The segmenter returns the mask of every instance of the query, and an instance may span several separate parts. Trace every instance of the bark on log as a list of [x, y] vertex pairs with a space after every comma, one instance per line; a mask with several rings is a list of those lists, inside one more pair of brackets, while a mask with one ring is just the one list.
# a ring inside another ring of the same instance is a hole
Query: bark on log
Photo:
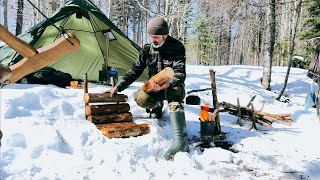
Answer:
[[86, 106], [86, 115], [90, 115], [107, 114], [122, 113], [129, 112], [130, 108], [129, 104], [125, 103], [121, 104], [116, 104], [98, 105], [90, 105]]
[[132, 113], [128, 112], [124, 112], [126, 113], [113, 114], [101, 115], [92, 115], [88, 116], [88, 120], [93, 123], [96, 124], [116, 123], [131, 122], [132, 122], [133, 118]]
[[142, 87], [143, 91], [147, 93], [154, 91], [148, 87], [149, 85], [149, 81], [152, 80], [157, 84], [160, 86], [161, 86], [168, 82], [172, 79], [173, 79], [174, 75], [174, 72], [172, 68], [168, 67], [165, 68], [157, 74], [152, 77], [146, 82], [144, 84]]
[[110, 124], [105, 124], [97, 125], [98, 129], [100, 129], [106, 137], [111, 138], [124, 138], [134, 136], [140, 136], [146, 134], [148, 134], [150, 130], [148, 124], [144, 124], [128, 123], [114, 123]]
[[126, 95], [122, 94], [116, 94], [111, 97], [110, 98], [110, 93], [86, 93], [84, 96], [84, 100], [86, 103], [103, 102], [125, 102], [129, 99], [128, 98]]
[[[253, 110], [247, 107], [240, 106], [241, 114], [242, 118], [246, 118], [252, 120], [253, 116], [254, 113], [258, 124], [264, 125], [265, 122], [266, 124], [267, 122], [268, 126], [271, 126], [272, 122], [275, 121], [287, 124], [288, 125], [292, 125], [290, 124], [294, 121], [292, 119], [288, 118], [291, 114], [271, 114]], [[230, 103], [224, 102], [223, 102], [218, 105], [223, 108], [222, 112], [228, 112], [233, 115], [237, 116], [238, 114], [238, 106]], [[263, 123], [262, 123], [258, 121], [262, 121]]]

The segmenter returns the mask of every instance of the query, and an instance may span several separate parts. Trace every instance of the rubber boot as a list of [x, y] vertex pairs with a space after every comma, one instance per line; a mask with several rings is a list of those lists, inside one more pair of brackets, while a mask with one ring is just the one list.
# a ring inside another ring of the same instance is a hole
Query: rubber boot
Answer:
[[147, 113], [150, 113], [150, 118], [155, 119], [161, 119], [162, 117], [163, 101], [159, 101], [155, 107], [151, 109], [147, 109]]
[[189, 152], [188, 140], [186, 128], [185, 116], [184, 112], [183, 107], [180, 103], [171, 103], [170, 106], [170, 116], [172, 132], [174, 140], [174, 141], [171, 146], [167, 151], [164, 156], [165, 159], [168, 160], [172, 159], [176, 153], [180, 151], [183, 152]]

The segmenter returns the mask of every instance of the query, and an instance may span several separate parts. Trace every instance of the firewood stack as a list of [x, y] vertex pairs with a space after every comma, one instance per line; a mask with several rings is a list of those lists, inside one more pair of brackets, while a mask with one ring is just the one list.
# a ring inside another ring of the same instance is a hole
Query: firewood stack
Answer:
[[84, 92], [85, 112], [87, 120], [88, 120], [96, 125], [98, 129], [100, 129], [106, 137], [111, 138], [122, 138], [134, 136], [140, 136], [149, 133], [149, 129], [148, 124], [137, 124], [133, 122], [133, 117], [131, 113], [129, 104], [127, 103], [128, 97], [123, 94], [116, 94], [111, 97], [109, 93], [88, 93], [87, 82], [87, 77], [85, 77], [84, 84]]

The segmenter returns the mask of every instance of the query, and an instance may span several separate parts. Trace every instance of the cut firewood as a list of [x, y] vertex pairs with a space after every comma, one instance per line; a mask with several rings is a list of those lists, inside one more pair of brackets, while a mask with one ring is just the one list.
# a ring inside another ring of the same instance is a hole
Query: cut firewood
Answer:
[[86, 106], [86, 115], [92, 115], [103, 114], [107, 114], [120, 113], [129, 112], [130, 108], [129, 104], [125, 103], [121, 104], [114, 104], [96, 105], [91, 105]]
[[161, 71], [152, 77], [146, 82], [144, 84], [142, 87], [143, 91], [147, 93], [152, 92], [150, 91], [154, 91], [153, 90], [149, 88], [149, 81], [152, 80], [157, 84], [160, 86], [161, 86], [166, 83], [170, 81], [174, 76], [174, 72], [172, 68], [168, 67], [165, 68]]
[[263, 115], [263, 116], [271, 121], [276, 121], [287, 124], [290, 124], [294, 121], [291, 119], [286, 117], [288, 117], [291, 115], [287, 114], [272, 114], [261, 112], [258, 113], [262, 115]]
[[125, 102], [129, 99], [128, 98], [126, 95], [122, 94], [116, 94], [111, 97], [110, 94], [111, 93], [87, 93], [84, 95], [84, 99], [85, 103], [103, 102]]
[[124, 112], [126, 113], [110, 114], [96, 115], [92, 115], [88, 116], [88, 120], [93, 123], [96, 124], [116, 123], [125, 122], [132, 122], [133, 118], [132, 113], [128, 112]]
[[134, 136], [140, 136], [146, 134], [148, 134], [150, 130], [148, 124], [144, 124], [128, 123], [113, 123], [109, 124], [105, 124], [97, 125], [98, 129], [100, 129], [106, 137], [111, 138], [122, 138]]

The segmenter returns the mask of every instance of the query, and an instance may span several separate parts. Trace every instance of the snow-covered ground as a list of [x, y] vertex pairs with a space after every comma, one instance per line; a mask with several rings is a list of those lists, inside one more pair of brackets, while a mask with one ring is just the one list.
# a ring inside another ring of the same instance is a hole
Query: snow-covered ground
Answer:
[[[206, 179], [282, 179], [320, 179], [320, 124], [316, 117], [316, 112], [314, 107], [304, 111], [304, 103], [306, 95], [312, 82], [306, 75], [306, 70], [298, 69], [292, 69], [285, 95], [290, 99], [290, 103], [284, 103], [274, 100], [283, 84], [286, 71], [286, 67], [273, 67], [272, 78], [272, 91], [265, 91], [260, 84], [262, 73], [262, 67], [240, 66], [227, 66], [215, 67], [188, 65], [187, 70], [186, 91], [210, 87], [210, 80], [209, 69], [213, 68], [216, 72], [218, 100], [236, 104], [238, 96], [242, 105], [246, 105], [253, 95], [258, 95], [253, 102], [258, 110], [265, 100], [263, 112], [274, 113], [292, 113], [291, 117], [295, 122], [290, 126], [275, 122], [273, 124], [274, 128], [267, 128], [258, 125], [258, 130], [247, 130], [251, 123], [246, 121], [243, 128], [236, 124], [237, 118], [227, 113], [220, 113], [222, 131], [227, 133], [226, 141], [232, 142], [233, 152], [217, 147], [208, 148], [202, 151], [195, 147], [195, 140], [199, 139], [200, 123], [198, 119], [200, 111], [198, 105], [185, 105], [188, 136], [191, 141], [189, 153], [178, 153], [173, 161], [164, 160], [163, 155], [172, 143], [172, 139], [167, 103], [165, 103], [164, 118], [164, 124], [160, 127], [158, 122], [148, 118], [148, 114], [141, 108], [136, 105], [133, 99], [133, 94], [143, 83], [136, 82], [122, 93], [128, 95], [132, 113], [136, 123], [148, 123], [151, 131], [147, 135], [122, 139], [108, 139], [91, 123], [85, 119], [83, 96], [83, 90], [73, 89], [64, 89], [49, 85], [11, 84], [1, 88], [1, 129], [3, 133], [1, 152], [0, 179], [90, 179], [94, 180], [105, 179]], [[212, 107], [212, 98], [210, 90], [197, 93], [201, 98], [201, 104], [209, 103]], [[109, 88], [101, 85], [89, 84], [89, 92], [102, 92]]]

